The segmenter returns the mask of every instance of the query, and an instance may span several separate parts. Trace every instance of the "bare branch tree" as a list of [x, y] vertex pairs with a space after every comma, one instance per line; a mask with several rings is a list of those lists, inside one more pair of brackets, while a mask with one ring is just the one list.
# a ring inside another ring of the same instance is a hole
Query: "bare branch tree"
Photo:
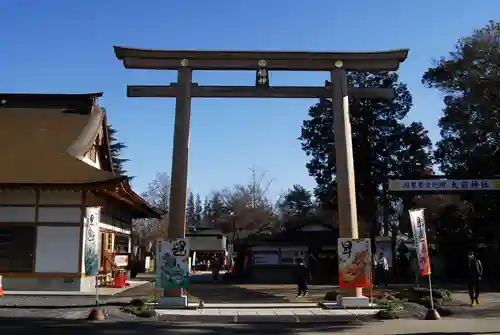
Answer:
[[166, 234], [168, 226], [168, 215], [170, 196], [170, 179], [167, 173], [157, 173], [155, 179], [149, 183], [147, 191], [141, 195], [154, 207], [164, 213], [162, 220], [154, 219], [144, 219], [134, 220], [132, 230], [135, 238], [142, 244], [143, 244], [162, 237]]
[[270, 200], [269, 193], [274, 179], [266, 179], [266, 171], [260, 172], [254, 167], [250, 168], [251, 174], [250, 180], [245, 184], [237, 184], [230, 188], [225, 188], [214, 192], [212, 197], [217, 196], [224, 207], [223, 215], [215, 218], [215, 224], [224, 231], [232, 231], [234, 225], [237, 230], [254, 230], [264, 226], [270, 226], [276, 222], [278, 206], [281, 198], [274, 202]]

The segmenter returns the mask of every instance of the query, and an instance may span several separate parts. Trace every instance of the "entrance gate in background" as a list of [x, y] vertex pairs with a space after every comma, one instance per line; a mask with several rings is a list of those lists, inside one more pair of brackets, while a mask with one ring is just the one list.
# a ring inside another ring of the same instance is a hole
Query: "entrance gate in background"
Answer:
[[[338, 209], [340, 237], [351, 238], [358, 238], [358, 228], [351, 132], [348, 107], [349, 96], [358, 99], [394, 99], [394, 90], [384, 88], [347, 88], [347, 71], [371, 72], [396, 71], [409, 54], [407, 49], [392, 51], [357, 53], [311, 52], [241, 51], [173, 51], [138, 49], [115, 47], [115, 54], [127, 69], [178, 70], [178, 81], [167, 86], [127, 86], [127, 97], [155, 97], [176, 98], [173, 152], [172, 165], [171, 202], [169, 216], [168, 238], [184, 237], [185, 231], [186, 201], [191, 98], [331, 98], [335, 132], [338, 198]], [[192, 70], [247, 70], [256, 71], [256, 86], [200, 86], [192, 82]], [[275, 87], [269, 85], [268, 71], [277, 70], [316, 71], [327, 71], [331, 73], [331, 85], [323, 87], [299, 87], [295, 86]], [[166, 297], [172, 297], [171, 301], [182, 301], [182, 289], [164, 291]], [[343, 291], [343, 296], [362, 298], [361, 289]]]

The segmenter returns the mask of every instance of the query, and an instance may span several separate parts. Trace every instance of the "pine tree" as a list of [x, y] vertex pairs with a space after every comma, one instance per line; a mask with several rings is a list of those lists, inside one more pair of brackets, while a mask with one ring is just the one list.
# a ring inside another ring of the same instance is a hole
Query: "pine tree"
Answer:
[[109, 141], [110, 153], [114, 172], [118, 175], [127, 175], [127, 172], [124, 167], [124, 163], [128, 162], [130, 159], [121, 158], [122, 150], [128, 148], [125, 144], [117, 139], [116, 134], [117, 134], [117, 130], [113, 128], [109, 123], [107, 127]]
[[199, 193], [196, 194], [195, 205], [195, 218], [196, 226], [198, 226], [200, 225], [202, 221], [203, 211], [203, 205], [201, 199], [201, 197]]
[[201, 222], [202, 221], [204, 225], [209, 226], [211, 225], [211, 218], [210, 220], [211, 208], [210, 202], [208, 198], [209, 197], [205, 197], [204, 202], [203, 200], [202, 218]]
[[187, 227], [189, 231], [194, 231], [197, 225], [195, 207], [195, 201], [194, 196], [192, 192], [190, 192], [188, 196], [187, 204], [186, 209], [186, 221]]

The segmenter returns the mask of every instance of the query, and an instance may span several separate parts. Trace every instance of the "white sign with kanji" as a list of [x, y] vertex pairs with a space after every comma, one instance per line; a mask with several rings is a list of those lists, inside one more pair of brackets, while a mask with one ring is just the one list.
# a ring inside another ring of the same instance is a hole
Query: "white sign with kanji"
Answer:
[[433, 179], [422, 179], [418, 180], [389, 180], [389, 191], [397, 192], [404, 191], [418, 191], [422, 192], [443, 191], [479, 191], [500, 190], [500, 180], [492, 179], [455, 180]]

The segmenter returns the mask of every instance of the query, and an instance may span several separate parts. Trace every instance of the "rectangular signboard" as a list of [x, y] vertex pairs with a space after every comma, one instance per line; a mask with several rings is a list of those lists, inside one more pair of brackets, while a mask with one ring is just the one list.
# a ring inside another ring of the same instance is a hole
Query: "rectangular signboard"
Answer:
[[459, 180], [433, 179], [421, 179], [419, 180], [389, 180], [389, 191], [395, 192], [408, 191], [430, 192], [435, 191], [439, 192], [460, 191], [479, 191], [500, 190], [500, 179], [481, 179]]
[[184, 238], [179, 238], [177, 239], [167, 240], [157, 245], [157, 258], [156, 262], [157, 274], [157, 280], [159, 283], [161, 288], [187, 288], [189, 279], [189, 258], [190, 250], [188, 240]]
[[371, 272], [372, 268], [371, 245], [371, 240], [368, 238], [355, 239], [347, 238], [339, 238], [338, 242], [339, 258], [338, 256], [339, 268], [338, 272], [339, 278], [339, 284], [341, 288], [367, 288], [371, 286]]

